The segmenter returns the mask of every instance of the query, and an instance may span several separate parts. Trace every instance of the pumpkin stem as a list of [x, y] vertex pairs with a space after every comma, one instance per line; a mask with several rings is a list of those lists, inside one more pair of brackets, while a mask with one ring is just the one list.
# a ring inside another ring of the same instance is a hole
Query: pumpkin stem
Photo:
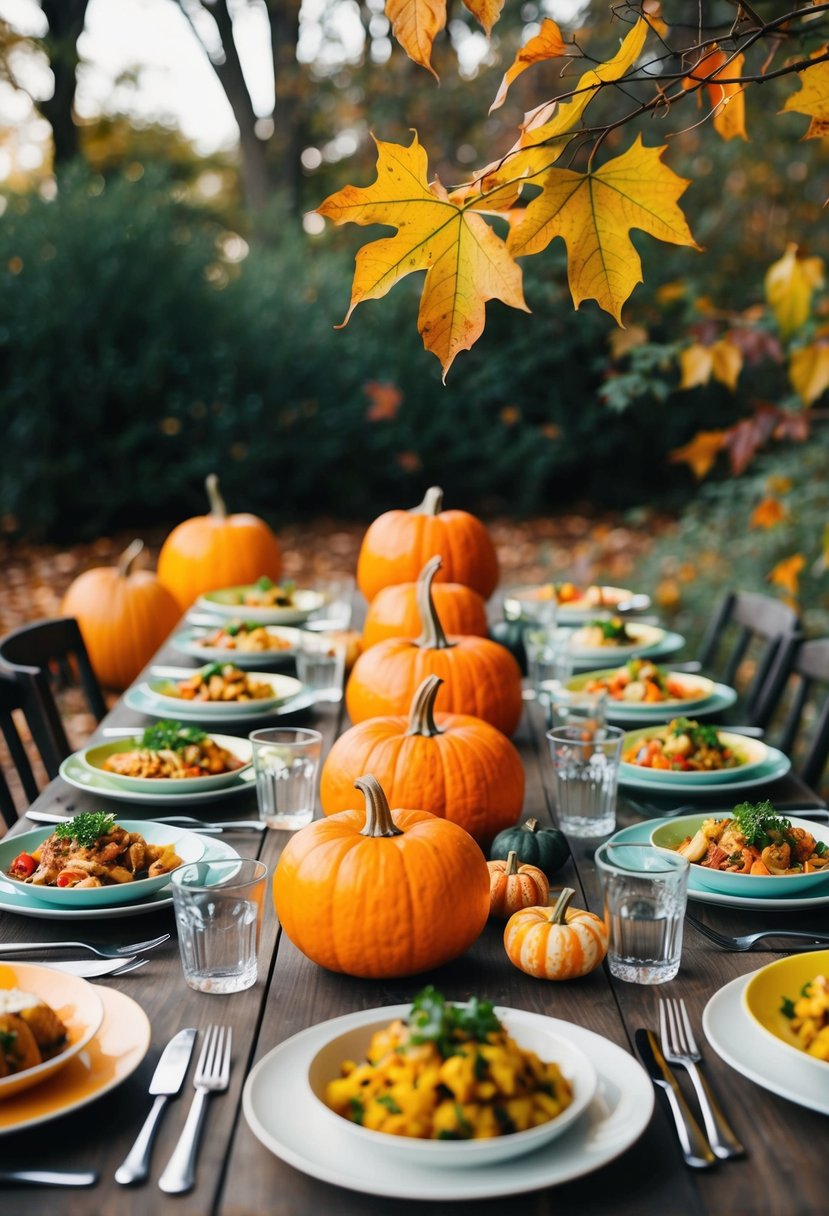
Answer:
[[406, 734], [411, 735], [434, 737], [442, 733], [435, 721], [434, 714], [435, 701], [439, 688], [443, 681], [439, 676], [433, 674], [425, 678], [414, 694], [410, 708], [409, 722]]
[[386, 796], [377, 779], [372, 774], [366, 774], [354, 781], [354, 786], [364, 794], [366, 806], [366, 823], [360, 834], [369, 837], [392, 837], [404, 834], [394, 823]]
[[519, 869], [518, 858], [518, 853], [514, 850], [510, 850], [508, 854], [505, 874], [509, 876], [517, 874]]
[[423, 630], [415, 643], [419, 647], [429, 649], [447, 649], [454, 645], [448, 640], [436, 611], [431, 589], [435, 575], [442, 564], [442, 558], [436, 554], [424, 566], [417, 580], [416, 600]]
[[539, 826], [539, 821], [535, 818], [530, 817], [523, 826], [523, 829], [531, 833], [537, 833]]
[[409, 513], [435, 516], [441, 511], [443, 499], [443, 492], [441, 487], [433, 486], [427, 490], [421, 503], [411, 509]]
[[144, 548], [144, 542], [140, 539], [135, 539], [124, 551], [119, 557], [117, 565], [119, 576], [126, 578], [131, 574], [133, 565], [135, 561]]
[[218, 476], [214, 473], [210, 473], [205, 480], [205, 486], [209, 502], [211, 516], [221, 519], [227, 518], [227, 509], [219, 488], [219, 481]]
[[568, 906], [575, 894], [574, 888], [563, 888], [555, 905], [550, 923], [557, 924], [562, 924], [566, 923], [565, 916]]

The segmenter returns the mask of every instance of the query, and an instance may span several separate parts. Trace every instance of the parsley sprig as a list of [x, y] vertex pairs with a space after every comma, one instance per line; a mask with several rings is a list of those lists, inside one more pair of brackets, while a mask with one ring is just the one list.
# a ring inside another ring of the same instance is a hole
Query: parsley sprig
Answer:
[[721, 741], [716, 727], [699, 723], [684, 717], [680, 717], [672, 721], [669, 725], [668, 733], [677, 736], [686, 734], [690, 737], [695, 749], [706, 747], [723, 751], [724, 746]]
[[467, 1039], [485, 1041], [488, 1035], [501, 1029], [501, 1024], [495, 1015], [492, 1003], [473, 996], [465, 1006], [450, 1004], [432, 985], [428, 985], [415, 996], [408, 1022], [411, 1032], [411, 1042], [416, 1045], [433, 1041], [443, 1058], [456, 1054], [460, 1045]]
[[787, 840], [792, 825], [789, 819], [777, 815], [774, 806], [769, 800], [756, 803], [744, 802], [734, 807], [730, 815], [737, 823], [748, 844], [763, 848], [767, 847], [775, 840]]
[[115, 815], [110, 813], [100, 811], [82, 813], [70, 820], [57, 826], [54, 834], [60, 839], [76, 840], [81, 847], [92, 847], [99, 838], [108, 834], [112, 831], [115, 825]]
[[195, 726], [189, 726], [177, 721], [163, 719], [146, 728], [143, 733], [141, 740], [141, 746], [154, 751], [163, 750], [182, 750], [191, 743], [199, 743], [207, 738], [207, 733]]

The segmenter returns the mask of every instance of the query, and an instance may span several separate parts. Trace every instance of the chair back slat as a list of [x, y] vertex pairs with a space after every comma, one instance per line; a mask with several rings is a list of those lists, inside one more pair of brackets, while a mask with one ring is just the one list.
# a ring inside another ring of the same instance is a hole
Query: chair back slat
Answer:
[[[33, 718], [26, 714], [25, 693], [16, 679], [7, 673], [0, 671], [0, 726], [12, 766], [16, 771], [18, 781], [28, 801], [34, 801], [39, 792], [31, 760], [22, 739], [16, 714], [21, 711], [26, 719], [26, 724], [36, 744], [38, 732], [32, 729]], [[9, 781], [4, 773], [0, 773], [0, 817], [8, 828], [18, 819], [18, 811]]]
[[829, 638], [805, 640], [797, 636], [786, 640], [776, 676], [777, 686], [772, 702], [763, 710], [767, 726], [778, 712], [785, 713], [778, 745], [792, 757], [796, 771], [806, 784], [817, 792], [829, 757]]

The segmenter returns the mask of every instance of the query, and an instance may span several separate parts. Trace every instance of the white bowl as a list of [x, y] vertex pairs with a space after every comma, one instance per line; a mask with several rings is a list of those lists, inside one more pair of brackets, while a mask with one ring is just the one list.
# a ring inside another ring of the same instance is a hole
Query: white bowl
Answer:
[[[682, 698], [667, 698], [662, 701], [637, 701], [608, 697], [607, 707], [629, 716], [647, 715], [652, 718], [655, 713], [674, 714], [677, 710], [685, 711], [702, 705], [713, 697], [715, 689], [714, 681], [704, 676], [665, 670], [664, 676], [683, 689], [686, 695]], [[565, 689], [569, 691], [583, 691], [587, 684], [597, 679], [610, 679], [626, 669], [622, 666], [607, 669], [593, 670], [581, 674], [566, 682]]]
[[591, 1102], [597, 1086], [596, 1071], [583, 1052], [553, 1031], [538, 1023], [536, 1016], [519, 1010], [496, 1008], [495, 1012], [518, 1045], [534, 1052], [545, 1062], [555, 1061], [573, 1086], [573, 1101], [559, 1116], [535, 1128], [493, 1138], [465, 1140], [430, 1140], [388, 1134], [367, 1129], [337, 1114], [325, 1104], [324, 1094], [327, 1083], [341, 1075], [340, 1068], [343, 1060], [364, 1060], [372, 1035], [397, 1018], [406, 1018], [412, 1009], [409, 1004], [367, 1011], [362, 1024], [331, 1039], [313, 1056], [308, 1071], [308, 1083], [311, 1091], [331, 1125], [349, 1131], [358, 1143], [422, 1167], [470, 1167], [490, 1164], [529, 1153], [558, 1137], [577, 1120]]
[[269, 635], [285, 644], [283, 647], [265, 651], [209, 646], [202, 645], [203, 639], [214, 634], [219, 625], [218, 621], [214, 629], [200, 628], [188, 628], [174, 635], [171, 640], [176, 650], [203, 663], [232, 663], [245, 670], [279, 663], [294, 656], [298, 648], [301, 635], [300, 630], [294, 627], [269, 625], [263, 626]]
[[140, 793], [155, 793], [165, 796], [213, 790], [235, 785], [241, 775], [251, 768], [252, 760], [252, 746], [250, 740], [213, 733], [209, 736], [216, 744], [235, 755], [242, 763], [240, 767], [225, 773], [193, 777], [171, 778], [149, 778], [130, 776], [114, 772], [105, 767], [105, 761], [113, 754], [128, 752], [141, 748], [141, 733], [137, 736], [95, 745], [77, 754], [82, 763], [95, 773], [103, 776], [121, 790], [128, 790]]
[[[675, 781], [689, 787], [727, 785], [732, 782], [741, 781], [757, 772], [769, 759], [769, 749], [762, 741], [715, 727], [720, 741], [735, 752], [743, 761], [734, 767], [717, 770], [680, 770], [651, 768], [622, 760], [620, 764], [620, 780], [624, 781], [633, 778], [647, 782]], [[626, 733], [622, 743], [623, 755], [635, 744], [661, 735], [665, 729], [665, 724]]]
[[174, 717], [182, 708], [188, 711], [224, 719], [237, 715], [250, 715], [256, 711], [264, 714], [296, 695], [302, 690], [303, 684], [293, 676], [255, 671], [245, 671], [250, 682], [269, 684], [272, 689], [272, 697], [240, 701], [211, 701], [198, 699], [188, 700], [174, 694], [169, 690], [179, 681], [162, 677], [154, 677], [140, 687], [146, 691]]

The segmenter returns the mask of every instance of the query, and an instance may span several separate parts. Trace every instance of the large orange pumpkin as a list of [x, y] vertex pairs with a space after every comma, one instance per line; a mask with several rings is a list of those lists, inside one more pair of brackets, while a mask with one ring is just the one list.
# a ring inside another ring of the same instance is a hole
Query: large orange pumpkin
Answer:
[[432, 674], [423, 681], [412, 698], [409, 716], [376, 717], [353, 726], [334, 743], [323, 766], [320, 788], [321, 805], [327, 816], [345, 809], [352, 804], [354, 778], [367, 771], [374, 773], [393, 805], [418, 807], [462, 826], [485, 848], [499, 831], [514, 824], [522, 811], [525, 780], [520, 756], [511, 742], [493, 726], [474, 716], [449, 714], [435, 715], [434, 704], [442, 679]]
[[[379, 591], [368, 607], [363, 632], [363, 648], [366, 649], [387, 638], [416, 638], [422, 630], [420, 614], [417, 604], [417, 582], [411, 582], [386, 587]], [[488, 627], [485, 601], [476, 591], [459, 583], [432, 583], [432, 596], [437, 612], [446, 633], [487, 637]]]
[[186, 520], [173, 529], [162, 545], [158, 562], [158, 577], [174, 596], [184, 612], [201, 593], [230, 586], [249, 584], [264, 576], [277, 582], [282, 568], [280, 547], [274, 533], [263, 520], [252, 514], [228, 514], [219, 490], [218, 477], [210, 473], [205, 482], [211, 513]]
[[358, 559], [357, 584], [369, 602], [384, 587], [416, 580], [426, 560], [436, 554], [444, 559], [439, 581], [461, 583], [476, 590], [486, 599], [493, 593], [498, 581], [498, 561], [494, 545], [483, 523], [470, 513], [460, 510], [441, 511], [443, 494], [439, 487], [431, 487], [420, 504], [411, 510], [392, 510], [383, 514], [370, 525], [363, 539]]
[[181, 614], [176, 600], [151, 571], [135, 568], [134, 564], [144, 546], [142, 540], [135, 540], [122, 554], [116, 566], [93, 568], [79, 575], [68, 588], [61, 605], [62, 613], [77, 619], [96, 677], [102, 686], [120, 691], [127, 687], [150, 660], [179, 620]]
[[521, 674], [516, 660], [502, 645], [487, 639], [473, 636], [446, 637], [431, 595], [431, 581], [442, 560], [436, 556], [424, 567], [419, 580], [418, 594], [423, 630], [418, 639], [388, 639], [370, 648], [357, 659], [346, 686], [346, 705], [353, 723], [379, 716], [406, 714], [413, 694], [427, 675], [439, 675], [444, 682], [437, 695], [436, 709], [443, 712], [467, 714], [483, 719], [508, 736], [516, 729], [522, 712]]
[[367, 774], [354, 783], [365, 797], [365, 810], [347, 810], [308, 825], [293, 836], [283, 852], [274, 876], [273, 891], [276, 911], [286, 936], [309, 958], [332, 971], [368, 978], [392, 978], [414, 974], [446, 964], [469, 948], [482, 931], [489, 913], [489, 874], [483, 854], [471, 837], [455, 824], [418, 809], [391, 810], [380, 784]]

